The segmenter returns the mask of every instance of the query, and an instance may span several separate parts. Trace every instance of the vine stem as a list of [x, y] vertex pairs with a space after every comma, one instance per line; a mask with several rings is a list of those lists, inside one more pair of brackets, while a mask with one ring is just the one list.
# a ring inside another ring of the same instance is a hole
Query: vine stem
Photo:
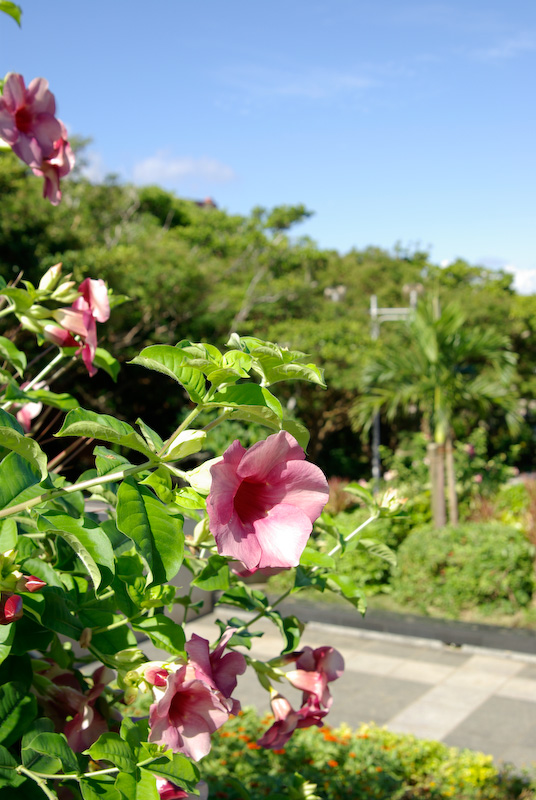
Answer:
[[104, 483], [114, 482], [153, 466], [152, 460], [139, 465], [132, 466], [106, 475], [79, 482], [66, 487], [51, 490], [21, 503], [0, 510], [0, 519], [29, 509], [46, 501], [72, 493], [88, 489], [94, 486], [100, 485]]
[[[51, 800], [57, 800], [57, 795], [53, 791], [49, 789], [45, 782], [45, 778], [49, 777], [38, 773], [32, 772], [21, 765], [17, 767], [17, 771], [20, 774], [24, 774], [35, 782], [47, 797]], [[71, 777], [69, 776], [60, 776], [63, 777]]]
[[190, 424], [204, 409], [203, 404], [200, 404], [190, 412], [180, 425], [177, 428], [166, 441], [158, 453], [158, 457], [162, 457], [167, 452], [171, 450], [175, 441], [182, 432], [187, 429]]
[[[378, 517], [378, 514], [374, 514], [355, 529], [349, 534], [345, 537], [344, 542], [348, 542], [363, 529]], [[342, 546], [340, 542], [327, 554], [330, 556], [337, 552]], [[316, 566], [313, 571], [317, 569]]]

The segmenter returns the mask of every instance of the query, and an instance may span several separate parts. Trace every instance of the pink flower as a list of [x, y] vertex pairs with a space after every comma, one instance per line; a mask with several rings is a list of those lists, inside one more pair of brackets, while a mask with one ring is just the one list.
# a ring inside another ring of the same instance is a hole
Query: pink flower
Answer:
[[332, 703], [332, 699], [327, 684], [341, 676], [344, 669], [344, 661], [340, 653], [332, 647], [325, 646], [314, 649], [306, 646], [302, 651], [291, 654], [287, 659], [295, 662], [297, 669], [286, 673], [287, 678], [293, 686], [303, 691], [301, 708], [296, 712], [285, 697], [276, 693], [272, 696], [271, 703], [275, 721], [257, 743], [263, 747], [270, 749], [279, 749], [284, 746], [296, 729], [322, 725]]
[[12, 148], [18, 157], [31, 167], [38, 166], [44, 159], [53, 157], [55, 153], [55, 143], [62, 135], [61, 123], [55, 116], [55, 97], [48, 89], [48, 82], [42, 78], [34, 78], [26, 89], [23, 76], [15, 73], [9, 73], [5, 81], [2, 98], [0, 96], [0, 135]]
[[[30, 431], [33, 419], [37, 417], [41, 412], [43, 406], [41, 402], [31, 402], [23, 405], [15, 404], [12, 406], [12, 410], [18, 409], [16, 412], [16, 417], [26, 433]], [[48, 388], [45, 381], [39, 381], [33, 388], [35, 389]], [[26, 381], [21, 384], [20, 388], [23, 389], [30, 383]]]
[[17, 156], [32, 168], [33, 173], [45, 179], [43, 195], [55, 206], [61, 201], [60, 179], [69, 173], [74, 164], [74, 155], [67, 139], [67, 132], [62, 122], [55, 117], [55, 97], [48, 89], [48, 82], [42, 78], [35, 78], [26, 89], [22, 75], [11, 73], [7, 76], [4, 86], [3, 94], [0, 98], [0, 136], [10, 145]]
[[315, 703], [327, 709], [331, 706], [332, 698], [328, 688], [328, 683], [340, 677], [344, 670], [344, 661], [342, 656], [335, 648], [328, 646], [313, 649], [306, 646], [300, 653], [293, 654], [297, 656], [295, 664], [296, 669], [286, 673], [286, 677], [295, 688], [301, 689], [304, 693], [304, 700], [314, 699]]
[[[108, 731], [108, 725], [102, 714], [94, 707], [106, 686], [114, 677], [113, 671], [103, 666], [97, 669], [92, 675], [93, 687], [82, 693], [78, 680], [74, 673], [68, 670], [63, 670], [54, 664], [50, 669], [41, 674], [47, 681], [46, 687], [39, 698], [47, 716], [53, 721], [56, 731], [65, 733], [69, 746], [76, 752], [81, 752], [92, 745], [100, 735]], [[66, 722], [68, 716], [73, 718]]]
[[103, 280], [86, 278], [77, 289], [82, 293], [69, 308], [62, 308], [55, 311], [53, 316], [62, 326], [48, 325], [44, 326], [44, 337], [61, 347], [77, 347], [77, 355], [81, 355], [90, 376], [96, 375], [97, 369], [93, 366], [97, 345], [97, 338], [96, 321], [103, 322], [109, 320], [110, 312], [108, 296], [108, 290]]
[[44, 178], [43, 197], [47, 199], [55, 206], [59, 204], [62, 196], [60, 186], [60, 178], [64, 177], [70, 172], [74, 165], [75, 161], [73, 152], [67, 139], [67, 133], [62, 123], [62, 136], [55, 143], [55, 148], [53, 156], [42, 160], [39, 166], [33, 166], [32, 171], [36, 176]]
[[165, 778], [156, 778], [156, 785], [160, 800], [178, 800], [181, 798], [188, 798], [188, 793]]
[[165, 690], [155, 686], [154, 691], [156, 701], [150, 708], [149, 718], [150, 730], [149, 741], [168, 746], [175, 752], [181, 752], [195, 760], [199, 760], [210, 751], [210, 735], [227, 721], [231, 713], [236, 713], [240, 708], [239, 703], [229, 696], [236, 686], [236, 675], [245, 671], [245, 658], [237, 653], [222, 654], [226, 643], [233, 631], [225, 634], [217, 648], [210, 654], [207, 641], [194, 634], [185, 648], [190, 658], [189, 662], [167, 675]]
[[327, 480], [319, 468], [305, 461], [305, 452], [288, 432], [281, 431], [245, 450], [237, 440], [225, 452], [222, 460], [211, 467], [212, 485], [206, 502], [210, 529], [214, 536], [219, 553], [240, 560], [248, 570], [267, 567], [292, 567], [297, 565], [312, 529], [313, 522], [317, 519], [329, 497]]
[[279, 749], [285, 746], [296, 729], [314, 726], [321, 727], [324, 719], [328, 712], [317, 707], [311, 702], [304, 703], [299, 711], [295, 711], [287, 699], [279, 694], [274, 694], [271, 699], [271, 705], [275, 720], [272, 725], [258, 741], [259, 745], [267, 749]]

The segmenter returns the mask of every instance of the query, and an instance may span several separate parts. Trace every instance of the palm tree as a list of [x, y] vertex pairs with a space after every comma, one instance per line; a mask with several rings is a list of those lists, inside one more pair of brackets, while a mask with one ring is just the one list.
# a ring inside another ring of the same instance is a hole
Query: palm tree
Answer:
[[403, 329], [400, 346], [370, 358], [365, 364], [360, 377], [361, 394], [351, 412], [353, 425], [367, 432], [375, 415], [383, 411], [390, 421], [399, 413], [416, 409], [420, 412], [423, 431], [428, 435], [433, 518], [437, 528], [446, 523], [444, 477], [446, 463], [447, 472], [450, 522], [457, 523], [457, 503], [452, 448], [454, 416], [465, 409], [477, 410], [482, 417], [494, 406], [500, 406], [506, 412], [506, 421], [511, 429], [518, 427], [517, 399], [512, 387], [517, 357], [511, 350], [508, 337], [491, 328], [471, 327], [459, 305], [452, 303], [440, 311], [437, 299], [431, 303], [422, 304]]

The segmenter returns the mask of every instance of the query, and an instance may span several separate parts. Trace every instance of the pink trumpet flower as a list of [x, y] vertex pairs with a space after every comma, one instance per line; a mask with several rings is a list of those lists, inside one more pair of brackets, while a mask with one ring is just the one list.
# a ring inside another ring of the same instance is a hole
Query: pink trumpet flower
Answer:
[[285, 746], [296, 729], [314, 726], [322, 727], [323, 719], [328, 713], [327, 709], [322, 710], [310, 702], [305, 702], [299, 710], [295, 711], [287, 699], [279, 694], [274, 694], [271, 699], [271, 705], [275, 720], [272, 725], [258, 741], [259, 745], [267, 749], [279, 749]]
[[55, 98], [48, 88], [48, 82], [42, 78], [36, 78], [26, 87], [22, 76], [15, 73], [9, 73], [5, 81], [2, 95], [0, 99], [0, 136], [10, 145], [17, 156], [29, 166], [35, 174], [44, 178], [44, 196], [55, 206], [61, 201], [60, 179], [69, 173], [74, 164], [74, 157], [68, 141], [65, 127], [61, 121], [55, 117]]
[[54, 312], [54, 316], [61, 326], [45, 325], [44, 334], [46, 338], [61, 347], [77, 347], [77, 355], [81, 355], [90, 376], [94, 376], [98, 370], [93, 366], [97, 345], [97, 337], [96, 322], [104, 322], [108, 320], [110, 315], [110, 309], [108, 297], [108, 290], [103, 280], [86, 278], [78, 288], [82, 295], [76, 299], [70, 308], [62, 308]]
[[342, 656], [335, 648], [328, 646], [313, 649], [306, 646], [301, 652], [293, 654], [297, 656], [295, 664], [296, 669], [286, 673], [286, 677], [295, 688], [301, 689], [304, 693], [304, 700], [311, 698], [321, 707], [328, 709], [331, 705], [332, 698], [328, 688], [328, 683], [340, 677], [344, 670], [344, 661]]
[[214, 535], [218, 551], [221, 555], [230, 556], [242, 562], [248, 570], [269, 567], [292, 567], [297, 565], [312, 529], [313, 522], [318, 518], [329, 497], [327, 480], [319, 468], [305, 461], [305, 453], [296, 440], [287, 431], [281, 431], [254, 445], [247, 450], [237, 440], [226, 450], [221, 461], [211, 467], [212, 483], [207, 503], [210, 530]]
[[190, 660], [167, 675], [165, 689], [155, 685], [153, 689], [156, 701], [150, 708], [149, 719], [150, 730], [149, 741], [168, 746], [175, 752], [180, 752], [197, 761], [210, 751], [210, 735], [227, 721], [231, 713], [236, 713], [241, 706], [230, 695], [236, 686], [236, 675], [245, 672], [246, 665], [244, 657], [234, 652], [222, 655], [224, 647], [232, 632], [225, 634], [217, 648], [210, 654], [207, 641], [194, 634], [185, 647]]

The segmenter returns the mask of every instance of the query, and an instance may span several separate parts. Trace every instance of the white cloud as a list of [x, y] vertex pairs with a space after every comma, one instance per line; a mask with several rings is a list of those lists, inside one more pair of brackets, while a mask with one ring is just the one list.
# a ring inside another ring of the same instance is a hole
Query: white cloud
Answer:
[[96, 151], [90, 151], [83, 154], [83, 157], [87, 163], [82, 167], [81, 172], [83, 176], [93, 183], [100, 183], [104, 179], [106, 172], [102, 155]]
[[377, 81], [359, 72], [324, 69], [293, 71], [261, 67], [254, 65], [249, 65], [247, 69], [237, 68], [226, 70], [217, 76], [235, 88], [247, 92], [251, 95], [256, 96], [302, 97], [315, 100], [329, 98], [338, 95], [352, 93], [370, 88], [379, 85]]
[[514, 289], [520, 294], [525, 295], [536, 294], [536, 269], [516, 269], [514, 266], [508, 265], [505, 270], [514, 274]]
[[132, 174], [135, 183], [141, 184], [181, 182], [191, 179], [201, 179], [216, 183], [225, 183], [235, 179], [236, 175], [233, 169], [229, 166], [209, 157], [194, 158], [190, 157], [173, 157], [165, 151], [159, 151], [154, 155], [149, 157], [134, 165]]
[[536, 36], [531, 33], [520, 33], [519, 35], [506, 39], [494, 46], [476, 51], [476, 57], [485, 60], [500, 60], [511, 59], [526, 52], [530, 52], [536, 50]]

